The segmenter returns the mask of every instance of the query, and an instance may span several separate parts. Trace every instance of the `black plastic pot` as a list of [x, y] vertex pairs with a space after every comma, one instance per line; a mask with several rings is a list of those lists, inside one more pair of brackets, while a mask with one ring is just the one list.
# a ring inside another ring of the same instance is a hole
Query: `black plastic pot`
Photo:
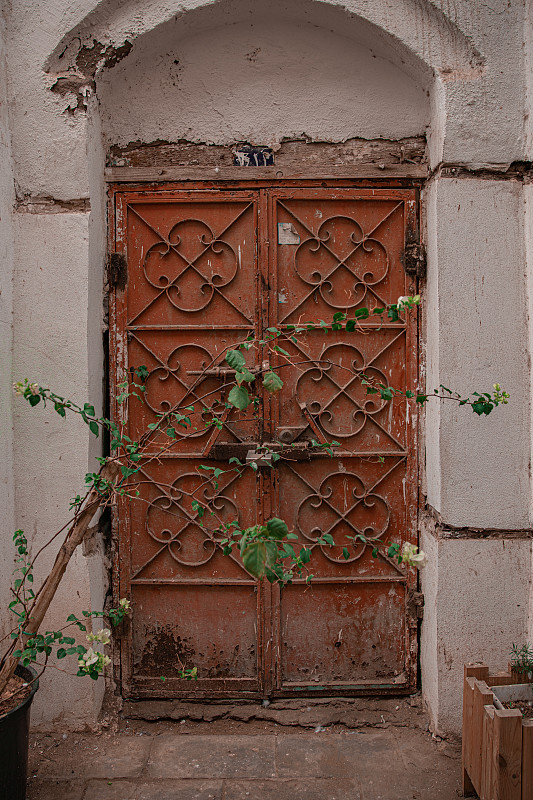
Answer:
[[[38, 687], [38, 679], [33, 684], [31, 693], [27, 698], [11, 711], [6, 714], [0, 716], [0, 800], [26, 800], [26, 787], [28, 752], [28, 744], [31, 702]], [[29, 682], [36, 678], [36, 674], [31, 668], [18, 666], [15, 673]]]

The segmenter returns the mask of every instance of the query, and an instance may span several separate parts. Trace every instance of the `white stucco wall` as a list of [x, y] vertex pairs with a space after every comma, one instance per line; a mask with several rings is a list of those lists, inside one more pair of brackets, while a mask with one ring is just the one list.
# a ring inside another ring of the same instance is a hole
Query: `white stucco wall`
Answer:
[[428, 251], [427, 366], [427, 387], [430, 392], [441, 384], [467, 395], [473, 391], [490, 392], [497, 381], [512, 395], [511, 405], [497, 409], [490, 417], [481, 419], [452, 402], [429, 402], [427, 412], [427, 500], [443, 517], [447, 524], [460, 527], [515, 529], [527, 528], [530, 523], [529, 442], [529, 375], [522, 184], [517, 181], [446, 177], [432, 181], [428, 191], [427, 235], [430, 242]]
[[495, 672], [507, 669], [512, 643], [524, 643], [528, 638], [528, 611], [530, 595], [531, 542], [527, 540], [471, 539], [437, 539], [423, 530], [420, 543], [431, 559], [428, 569], [423, 573], [422, 586], [426, 599], [427, 622], [422, 626], [421, 659], [424, 672], [428, 677], [424, 684], [424, 694], [428, 702], [433, 730], [438, 733], [461, 732], [462, 719], [463, 663], [482, 660]]
[[[13, 379], [30, 376], [76, 399], [102, 402], [102, 275], [105, 251], [104, 145], [160, 139], [227, 143], [243, 139], [265, 145], [296, 134], [330, 141], [356, 136], [394, 138], [428, 131], [432, 168], [442, 161], [501, 166], [531, 156], [531, 123], [526, 119], [532, 94], [525, 64], [531, 62], [531, 41], [524, 52], [524, 6], [522, 1], [416, 0], [272, 1], [267, 8], [248, 1], [152, 0], [33, 0], [11, 4], [7, 15], [9, 131], [5, 103], [0, 111], [0, 238], [8, 265], [10, 257], [10, 213], [16, 187], [18, 198], [46, 196], [62, 201], [90, 198], [91, 212], [27, 213], [19, 209], [15, 215], [15, 343]], [[496, 379], [512, 393], [511, 405], [480, 421], [466, 409], [433, 405], [428, 409], [425, 437], [427, 500], [449, 526], [517, 530], [530, 526], [530, 387], [526, 314], [524, 195], [521, 182], [437, 176], [423, 194], [428, 252], [428, 277], [424, 303], [429, 387], [447, 384], [462, 391], [489, 390]], [[438, 730], [457, 730], [457, 675], [463, 658], [505, 659], [509, 642], [525, 635], [531, 562], [528, 540], [437, 539], [429, 532], [423, 542], [432, 559], [424, 578], [426, 613], [422, 636], [423, 688]], [[83, 427], [15, 405], [16, 524], [32, 534], [34, 548], [59, 526], [96, 450]], [[44, 725], [62, 715], [75, 726], [94, 717], [101, 688], [66, 679], [50, 670], [36, 701], [34, 719]], [[56, 625], [70, 611], [101, 604], [106, 584], [100, 551], [89, 558], [77, 554], [49, 619]], [[93, 75], [74, 64], [80, 45], [92, 46], [94, 40], [106, 46], [134, 45], [129, 55], [111, 70], [101, 65], [96, 77], [97, 96], [71, 114], [78, 97], [49, 91], [59, 76], [69, 74], [89, 83]], [[6, 494], [10, 531], [9, 389], [0, 396], [8, 433], [2, 440], [0, 485]], [[1, 325], [10, 319], [9, 277], [2, 276]], [[9, 132], [13, 143], [13, 181], [10, 173]], [[487, 629], [495, 639], [486, 653]]]
[[[89, 396], [87, 363], [88, 213], [35, 213], [19, 212], [14, 215], [15, 243], [17, 258], [14, 292], [14, 362], [16, 375], [34, 380], [59, 394], [83, 402]], [[32, 408], [19, 398], [15, 403], [16, 520], [18, 526], [24, 529], [31, 543], [32, 556], [70, 518], [69, 503], [72, 497], [83, 490], [85, 474], [89, 469], [88, 440], [83, 423], [76, 417], [62, 419], [48, 408]], [[49, 669], [35, 701], [31, 717], [35, 725], [63, 718], [71, 725], [89, 723], [95, 719], [103, 686], [92, 681], [82, 684], [79, 678]], [[88, 571], [91, 562], [77, 551], [69, 566], [46, 622], [52, 627], [64, 624], [69, 614], [92, 609], [91, 590]], [[35, 564], [36, 585], [53, 563], [56, 548], [52, 547], [43, 552]]]
[[[14, 199], [14, 189], [11, 152], [11, 133], [9, 123], [8, 105], [5, 101], [0, 103], [0, 370], [0, 506], [2, 510], [2, 521], [0, 533], [0, 563], [4, 566], [0, 571], [0, 607], [4, 609], [9, 601], [9, 591], [13, 561], [12, 535], [15, 528], [13, 466], [13, 437], [11, 375], [13, 335], [13, 294], [12, 279], [13, 259], [11, 210]], [[0, 97], [7, 97], [7, 65], [5, 39], [5, 23], [3, 11], [0, 7]], [[8, 619], [5, 614], [0, 614], [0, 638], [5, 635]]]
[[256, 18], [184, 37], [173, 26], [146, 35], [132, 50], [129, 56], [97, 82], [107, 144], [183, 139], [219, 144], [247, 141], [274, 146], [284, 137], [291, 138], [306, 136], [319, 141], [342, 141], [351, 137], [395, 139], [424, 133], [429, 122], [427, 89], [385, 58], [376, 56], [366, 44], [312, 25], [289, 21], [281, 25], [270, 15], [264, 19]]

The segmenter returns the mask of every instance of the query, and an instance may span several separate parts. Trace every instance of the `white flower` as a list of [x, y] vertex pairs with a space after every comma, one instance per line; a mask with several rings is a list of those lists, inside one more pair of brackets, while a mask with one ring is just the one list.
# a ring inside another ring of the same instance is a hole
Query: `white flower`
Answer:
[[87, 668], [92, 665], [98, 662], [100, 653], [94, 651], [93, 648], [89, 648], [83, 656], [79, 659], [78, 663], [81, 668]]
[[16, 396], [22, 396], [24, 391], [24, 386], [22, 382], [16, 382], [18, 383], [13, 383], [13, 391]]
[[405, 541], [401, 554], [402, 563], [407, 564], [405, 565], [415, 567], [418, 569], [422, 569], [427, 563], [427, 557], [424, 551], [419, 551], [417, 546]]
[[122, 598], [119, 602], [119, 607], [123, 609], [123, 610], [127, 612], [131, 609], [131, 603], [128, 599], [124, 598]]
[[83, 656], [78, 660], [78, 664], [81, 671], [87, 674], [91, 674], [95, 671], [99, 673], [103, 672], [105, 666], [111, 663], [111, 659], [106, 655], [98, 651], [95, 651], [90, 647]]
[[419, 294], [414, 296], [400, 296], [397, 301], [397, 305], [399, 309], [400, 309], [406, 306], [409, 308], [419, 305], [421, 298]]
[[30, 390], [32, 395], [36, 395], [39, 394], [39, 387], [37, 383], [31, 383], [29, 386]]
[[89, 633], [86, 638], [89, 642], [96, 641], [100, 642], [105, 645], [105, 644], [109, 644], [111, 635], [111, 631], [108, 629], [103, 629], [96, 633]]

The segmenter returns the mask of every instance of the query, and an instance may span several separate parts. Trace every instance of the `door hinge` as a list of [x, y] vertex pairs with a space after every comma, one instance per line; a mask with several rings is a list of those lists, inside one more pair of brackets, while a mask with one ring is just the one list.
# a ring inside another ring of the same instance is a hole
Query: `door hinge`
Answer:
[[422, 620], [424, 616], [424, 596], [422, 592], [416, 591], [409, 591], [407, 602], [407, 607], [408, 615], [411, 619], [418, 620]]
[[403, 256], [403, 263], [405, 271], [408, 275], [413, 275], [419, 278], [424, 278], [426, 275], [426, 253], [424, 245], [418, 242], [413, 242], [406, 245]]
[[125, 255], [122, 253], [115, 252], [108, 254], [107, 267], [107, 280], [109, 287], [121, 290], [125, 288], [127, 281], [127, 261]]

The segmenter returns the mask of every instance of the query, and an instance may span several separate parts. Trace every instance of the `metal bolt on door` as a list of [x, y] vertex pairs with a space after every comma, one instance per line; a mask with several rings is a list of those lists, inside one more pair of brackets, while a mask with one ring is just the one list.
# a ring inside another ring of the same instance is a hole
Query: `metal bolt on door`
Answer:
[[[385, 557], [373, 558], [368, 546], [352, 547], [349, 537], [359, 532], [397, 542], [416, 540], [416, 410], [404, 400], [387, 403], [365, 392], [360, 372], [400, 389], [416, 385], [417, 369], [416, 321], [366, 321], [353, 333], [313, 330], [289, 345], [295, 363], [282, 369], [284, 385], [278, 395], [260, 397], [261, 414], [226, 409], [221, 431], [200, 425], [164, 456], [142, 461], [141, 500], [121, 503], [118, 518], [118, 582], [120, 594], [131, 596], [135, 611], [122, 650], [123, 690], [127, 696], [220, 697], [308, 694], [396, 693], [414, 688], [416, 675], [416, 622], [409, 613], [409, 600], [416, 578]], [[307, 320], [331, 320], [334, 312], [384, 305], [415, 291], [413, 278], [405, 273], [401, 258], [417, 217], [417, 195], [412, 189], [266, 188], [176, 190], [168, 187], [131, 191], [117, 187], [114, 196], [116, 250], [127, 256], [127, 288], [116, 291], [112, 307], [112, 358], [115, 387], [127, 370], [146, 365], [146, 404], [128, 403], [129, 435], [135, 439], [158, 414], [179, 403], [223, 409], [233, 379], [224, 361], [224, 349], [249, 335]], [[284, 518], [301, 543], [313, 549], [311, 586], [299, 579], [283, 589], [251, 578], [236, 555], [224, 556], [211, 537], [216, 525], [236, 519], [244, 527], [273, 515]], [[241, 458], [261, 444], [275, 441], [290, 445], [295, 455], [269, 468], [221, 475], [217, 491], [203, 480], [199, 465], [221, 466], [233, 454]], [[216, 515], [201, 524], [190, 497], [194, 489], [198, 500], [213, 501]], [[178, 677], [180, 667], [198, 667], [198, 681], [187, 682]], [[310, 442], [339, 441], [333, 458]], [[334, 537], [335, 547], [316, 544], [326, 531]], [[250, 369], [263, 367], [253, 362], [255, 350], [248, 353]]]

